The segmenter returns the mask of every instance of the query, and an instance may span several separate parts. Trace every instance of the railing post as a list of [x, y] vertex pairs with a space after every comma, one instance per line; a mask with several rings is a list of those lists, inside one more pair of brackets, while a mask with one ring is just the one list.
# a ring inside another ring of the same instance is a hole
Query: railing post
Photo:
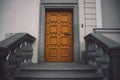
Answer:
[[[90, 52], [89, 51], [89, 46], [96, 45], [95, 48], [96, 46], [95, 50], [96, 48], [96, 54], [92, 54], [97, 56], [93, 56], [94, 59], [95, 57], [95, 63], [97, 64], [98, 72], [103, 74], [105, 80], [107, 79], [108, 80], [120, 80], [120, 44], [107, 37], [104, 36], [99, 33], [92, 33], [88, 35], [84, 38], [86, 43], [86, 51], [87, 57], [90, 55], [91, 56], [92, 56]], [[87, 58], [90, 60], [88, 60], [88, 62], [91, 61], [91, 58]], [[98, 54], [100, 55], [95, 55]]]
[[111, 65], [110, 63], [111, 67], [110, 70], [109, 75], [113, 75], [109, 78], [113, 78], [109, 80], [120, 80], [120, 48], [117, 49], [110, 49], [109, 52], [111, 60]]
[[[32, 43], [36, 42], [35, 41], [35, 38], [29, 34], [27, 33], [16, 33], [16, 34], [8, 38], [7, 38], [4, 40], [0, 42], [0, 80], [13, 80], [13, 75], [16, 69], [19, 71], [19, 69], [18, 69], [22, 62], [23, 62], [23, 64], [25, 59], [28, 63], [28, 60], [30, 64], [31, 63], [31, 59], [33, 55], [32, 50], [33, 52]], [[22, 44], [25, 44], [23, 43], [27, 43], [26, 45], [22, 46]]]
[[1, 48], [0, 51], [0, 79], [3, 80], [4, 78], [4, 73], [3, 75], [4, 71], [4, 65], [6, 62], [6, 57], [8, 52], [9, 51]]

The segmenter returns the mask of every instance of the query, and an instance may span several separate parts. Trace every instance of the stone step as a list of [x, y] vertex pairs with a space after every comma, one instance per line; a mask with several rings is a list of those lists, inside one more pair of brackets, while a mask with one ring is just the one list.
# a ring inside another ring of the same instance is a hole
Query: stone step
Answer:
[[85, 73], [85, 71], [90, 72], [96, 72], [97, 68], [96, 70], [96, 67], [86, 65], [75, 63], [42, 63], [38, 64], [34, 64], [29, 66], [23, 67], [20, 68], [21, 71], [82, 71], [80, 72], [84, 71]]
[[28, 72], [25, 72], [17, 73], [14, 75], [15, 79], [16, 80], [25, 80], [23, 79], [28, 80], [49, 80], [47, 79], [55, 80], [59, 80], [57, 79], [62, 80], [66, 79], [73, 80], [102, 80], [102, 75], [94, 73], [78, 73], [72, 72], [68, 73], [62, 72], [56, 72], [54, 73], [50, 71], [43, 71], [45, 72], [41, 71], [43, 72], [30, 72], [32, 73]]
[[96, 70], [98, 70], [94, 67], [90, 66], [77, 63], [41, 63], [39, 64], [33, 64], [28, 66], [20, 67], [20, 71], [16, 72], [14, 75], [15, 80], [102, 80], [103, 76], [99, 74], [96, 73]]

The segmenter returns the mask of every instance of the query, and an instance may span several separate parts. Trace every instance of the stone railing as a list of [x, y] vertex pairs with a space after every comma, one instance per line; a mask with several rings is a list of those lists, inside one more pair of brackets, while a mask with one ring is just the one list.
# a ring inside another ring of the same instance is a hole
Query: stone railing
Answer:
[[119, 43], [120, 43], [120, 28], [95, 28], [93, 29], [94, 33], [100, 33], [105, 36], [106, 36], [111, 39]]
[[120, 80], [120, 75], [119, 77], [120, 73], [120, 44], [114, 41], [109, 38], [104, 36], [99, 33], [92, 33], [90, 34], [85, 37], [84, 36], [85, 42], [86, 50], [84, 54], [85, 57], [87, 57], [83, 59], [85, 59], [84, 62], [84, 63], [94, 66], [96, 66], [98, 70], [96, 71], [99, 73], [103, 74], [105, 79], [106, 80]]
[[120, 33], [120, 28], [94, 28], [93, 30], [96, 34], [96, 32], [103, 33]]
[[3, 80], [13, 80], [13, 75], [15, 71], [16, 70], [20, 67], [18, 66], [24, 66], [32, 63], [31, 59], [33, 54], [33, 52], [32, 54], [33, 50], [32, 45], [35, 40], [35, 38], [29, 34], [25, 33], [16, 33], [16, 34], [0, 42], [0, 79]]

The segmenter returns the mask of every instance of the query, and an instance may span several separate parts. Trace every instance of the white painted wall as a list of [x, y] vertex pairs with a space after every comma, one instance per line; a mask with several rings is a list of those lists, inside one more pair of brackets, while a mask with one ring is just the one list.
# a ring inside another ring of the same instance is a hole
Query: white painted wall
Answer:
[[39, 32], [38, 34], [39, 30], [39, 14], [40, 0], [0, 0], [0, 40], [4, 39], [6, 34], [9, 33], [18, 33], [25, 32], [29, 33], [35, 37], [37, 38], [37, 39], [34, 45], [33, 44], [34, 48], [34, 51], [33, 62], [37, 62], [38, 46], [38, 36]]
[[120, 0], [101, 0], [102, 4], [102, 19], [103, 27], [108, 28], [120, 28], [120, 8], [119, 10], [120, 6]]
[[[120, 6], [120, 0], [101, 0], [102, 6], [102, 19], [103, 27], [106, 28], [120, 28], [120, 8], [119, 10]], [[117, 32], [113, 33], [111, 32], [107, 32], [105, 33], [101, 33], [113, 40], [119, 43], [120, 43], [120, 33], [115, 33]]]
[[96, 27], [98, 28], [102, 28], [103, 27], [102, 22], [102, 11], [101, 0], [96, 0], [96, 25], [97, 23]]
[[93, 28], [97, 27], [96, 26], [96, 5], [95, 7], [96, 3], [96, 0], [84, 0], [84, 5], [85, 3], [84, 8], [85, 11], [84, 12], [85, 18], [84, 16], [85, 20], [85, 35], [87, 35], [92, 32], [93, 32]]
[[[84, 13], [85, 15], [84, 10], [85, 3], [84, 5], [84, 0], [80, 0], [78, 1], [79, 9], [79, 29], [80, 33], [79, 31], [80, 37], [80, 58], [81, 56], [82, 51], [86, 50], [85, 49], [85, 44], [84, 40], [85, 32], [85, 16]], [[83, 23], [83, 28], [82, 26]]]

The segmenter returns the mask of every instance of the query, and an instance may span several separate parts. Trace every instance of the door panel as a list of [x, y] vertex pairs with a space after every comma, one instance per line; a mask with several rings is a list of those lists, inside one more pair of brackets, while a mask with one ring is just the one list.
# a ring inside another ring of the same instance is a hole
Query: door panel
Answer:
[[45, 60], [48, 62], [69, 62], [73, 61], [73, 44], [72, 37], [73, 39], [72, 28], [73, 23], [72, 20], [72, 10], [67, 10], [68, 9], [64, 10], [46, 10], [46, 25], [45, 40]]

